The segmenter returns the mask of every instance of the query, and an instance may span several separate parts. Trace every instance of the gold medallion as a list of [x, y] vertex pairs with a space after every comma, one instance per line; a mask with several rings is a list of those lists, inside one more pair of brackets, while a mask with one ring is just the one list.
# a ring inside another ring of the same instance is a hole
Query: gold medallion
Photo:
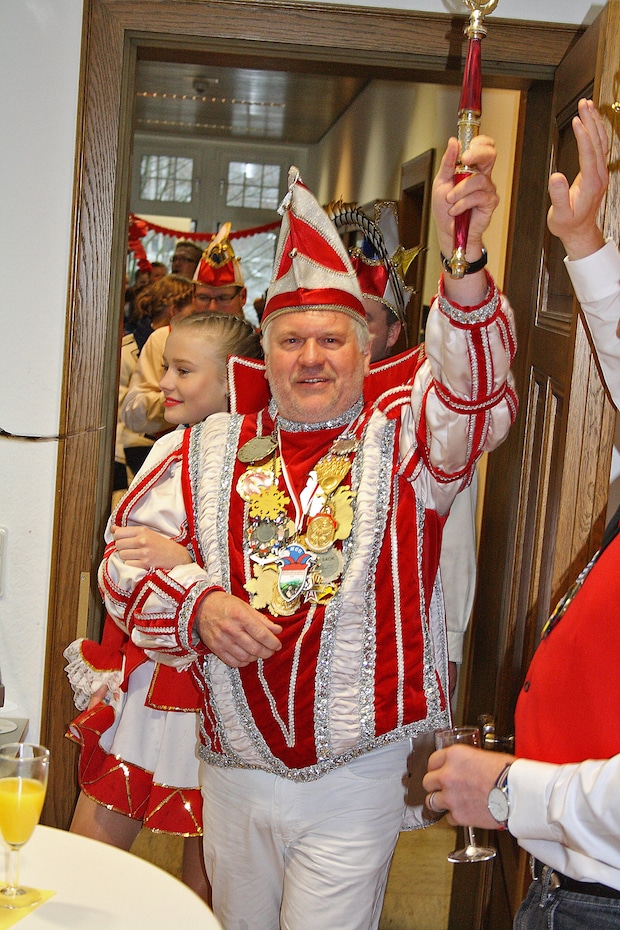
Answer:
[[357, 494], [349, 488], [343, 487], [337, 489], [333, 496], [330, 498], [329, 505], [334, 517], [337, 527], [335, 538], [341, 540], [347, 539], [352, 531], [354, 512], [352, 503]]
[[343, 567], [343, 557], [341, 551], [335, 548], [329, 548], [326, 552], [319, 554], [315, 572], [319, 582], [325, 585], [336, 580], [341, 575]]
[[245, 590], [251, 595], [250, 603], [255, 609], [260, 610], [268, 607], [272, 598], [275, 584], [277, 586], [277, 570], [275, 564], [269, 564], [265, 565], [254, 565], [254, 577], [247, 581], [244, 585]]
[[252, 496], [249, 505], [249, 511], [250, 517], [262, 520], [270, 520], [274, 521], [283, 516], [286, 512], [286, 508], [290, 501], [287, 495], [280, 491], [274, 486], [264, 489], [261, 493]]
[[332, 452], [335, 454], [340, 456], [344, 455], [348, 455], [357, 450], [358, 444], [358, 440], [352, 437], [348, 438], [343, 437], [343, 438], [336, 439], [332, 446]]
[[337, 525], [333, 517], [328, 513], [324, 511], [311, 518], [308, 522], [306, 533], [306, 542], [309, 549], [314, 552], [318, 553], [322, 553], [330, 549], [334, 542]]
[[272, 599], [268, 608], [273, 616], [290, 616], [296, 612], [300, 605], [301, 595], [290, 601], [284, 598], [281, 593], [277, 583], [274, 584]]
[[237, 454], [238, 459], [243, 463], [252, 463], [259, 462], [272, 455], [277, 446], [277, 441], [273, 435], [265, 436], [255, 437], [246, 442], [239, 450]]
[[249, 502], [254, 495], [260, 494], [262, 490], [272, 486], [275, 482], [275, 477], [274, 473], [271, 469], [254, 467], [246, 470], [239, 478], [237, 484], [237, 492], [245, 502]]

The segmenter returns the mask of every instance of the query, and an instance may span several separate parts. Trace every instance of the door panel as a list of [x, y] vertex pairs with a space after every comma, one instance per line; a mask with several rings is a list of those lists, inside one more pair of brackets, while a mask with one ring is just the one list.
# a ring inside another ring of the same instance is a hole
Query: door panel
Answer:
[[434, 173], [435, 151], [430, 149], [402, 165], [401, 174], [401, 193], [399, 225], [400, 242], [405, 249], [419, 248], [420, 252], [408, 270], [405, 278], [406, 284], [413, 289], [406, 309], [407, 319], [407, 335], [405, 340], [403, 332], [394, 351], [402, 351], [423, 341], [425, 322], [423, 312], [423, 287], [425, 276], [432, 189]]
[[[513, 242], [509, 259], [506, 289], [515, 310], [519, 343], [515, 372], [520, 402], [519, 417], [507, 442], [489, 458], [480, 548], [478, 590], [474, 610], [464, 715], [468, 723], [484, 712], [496, 715], [498, 735], [512, 732], [514, 709], [521, 685], [547, 615], [598, 546], [604, 526], [615, 412], [605, 393], [563, 262], [563, 246], [546, 232], [546, 180], [551, 170], [561, 170], [572, 180], [579, 164], [571, 124], [580, 97], [594, 95], [604, 115], [610, 115], [615, 91], [613, 68], [620, 57], [620, 2], [612, 0], [558, 67], [552, 97], [548, 87], [532, 87], [525, 98], [523, 158], [517, 192]], [[476, 876], [455, 869], [450, 927], [508, 930], [529, 881], [526, 858], [511, 836], [497, 834], [498, 858], [479, 868]], [[616, 234], [620, 217], [617, 173], [612, 178], [603, 225], [608, 236]], [[549, 144], [539, 139], [542, 124], [550, 126]]]

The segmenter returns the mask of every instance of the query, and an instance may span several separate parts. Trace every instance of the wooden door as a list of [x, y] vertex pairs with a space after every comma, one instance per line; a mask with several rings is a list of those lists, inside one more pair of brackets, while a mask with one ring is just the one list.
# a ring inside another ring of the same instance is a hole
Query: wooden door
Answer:
[[[605, 393], [563, 262], [563, 246], [546, 231], [546, 180], [550, 171], [561, 170], [572, 180], [579, 167], [571, 124], [580, 96], [592, 96], [609, 119], [615, 99], [614, 75], [620, 55], [620, 1], [612, 0], [557, 68], [554, 86], [533, 86], [524, 100], [522, 161], [515, 202], [513, 241], [508, 258], [506, 287], [516, 314], [519, 346], [515, 371], [520, 402], [519, 417], [507, 442], [489, 458], [480, 549], [478, 590], [475, 603], [465, 705], [465, 720], [474, 722], [480, 714], [494, 713], [499, 735], [512, 732], [515, 703], [544, 622], [551, 609], [597, 548], [604, 528], [615, 412]], [[497, 833], [498, 856], [495, 862], [454, 871], [450, 929], [508, 930], [529, 882], [527, 857], [508, 833]], [[620, 221], [618, 173], [613, 173], [603, 222], [606, 235], [616, 237]], [[616, 164], [619, 146], [616, 133], [609, 163]], [[541, 145], [540, 126], [550, 126], [549, 141]]]

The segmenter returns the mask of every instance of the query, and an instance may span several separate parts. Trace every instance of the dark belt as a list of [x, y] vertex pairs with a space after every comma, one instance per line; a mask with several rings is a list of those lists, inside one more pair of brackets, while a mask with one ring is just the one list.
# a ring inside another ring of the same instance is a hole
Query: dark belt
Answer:
[[532, 875], [534, 880], [541, 881], [549, 877], [549, 886], [551, 890], [559, 888], [563, 890], [588, 895], [614, 899], [620, 899], [620, 891], [603, 884], [576, 880], [567, 876], [548, 866], [536, 859], [532, 858]]

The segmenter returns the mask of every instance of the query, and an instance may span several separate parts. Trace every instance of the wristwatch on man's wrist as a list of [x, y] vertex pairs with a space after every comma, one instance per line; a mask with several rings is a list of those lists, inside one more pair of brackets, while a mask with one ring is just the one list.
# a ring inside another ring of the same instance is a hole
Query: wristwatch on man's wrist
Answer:
[[[481, 270], [486, 266], [488, 258], [486, 249], [482, 247], [480, 258], [472, 262], [466, 262], [466, 266], [463, 273], [466, 275], [473, 274]], [[440, 253], [442, 264], [446, 272], [452, 276], [455, 276], [449, 259], [441, 253]]]
[[494, 818], [500, 825], [500, 829], [506, 829], [510, 811], [510, 807], [508, 787], [508, 777], [510, 768], [513, 763], [508, 763], [501, 771], [492, 789], [490, 790], [487, 801], [488, 810]]

